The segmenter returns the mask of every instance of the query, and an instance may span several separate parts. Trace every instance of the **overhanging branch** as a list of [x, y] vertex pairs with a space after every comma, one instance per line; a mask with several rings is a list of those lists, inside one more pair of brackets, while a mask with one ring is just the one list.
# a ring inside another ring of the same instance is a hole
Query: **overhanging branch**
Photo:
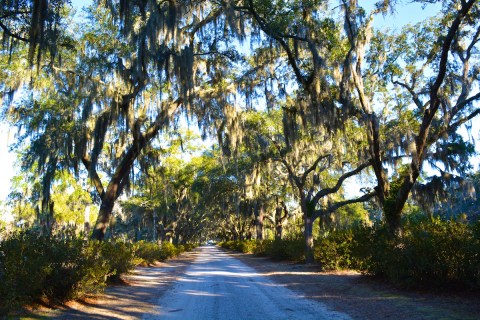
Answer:
[[325, 209], [317, 210], [315, 211], [314, 218], [315, 219], [323, 215], [325, 215], [331, 213], [344, 206], [355, 203], [359, 203], [367, 201], [372, 198], [376, 196], [377, 193], [374, 191], [372, 192], [364, 195], [358, 198], [341, 201], [334, 204]]
[[346, 179], [359, 173], [364, 169], [372, 165], [372, 161], [368, 159], [368, 161], [363, 163], [353, 170], [343, 174], [337, 181], [337, 182], [335, 186], [331, 188], [327, 188], [323, 189], [316, 193], [312, 200], [316, 204], [323, 197], [324, 197], [329, 194], [335, 193], [339, 190], [343, 183]]

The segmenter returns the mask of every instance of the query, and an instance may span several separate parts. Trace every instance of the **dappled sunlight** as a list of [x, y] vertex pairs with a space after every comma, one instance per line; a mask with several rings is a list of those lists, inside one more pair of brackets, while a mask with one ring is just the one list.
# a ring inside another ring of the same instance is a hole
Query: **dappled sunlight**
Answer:
[[203, 279], [196, 279], [183, 277], [179, 277], [177, 280], [177, 281], [184, 282], [198, 282], [196, 283], [204, 281]]
[[222, 270], [216, 270], [212, 271], [193, 271], [188, 273], [189, 275], [194, 276], [216, 276], [235, 277], [257, 277], [261, 274], [254, 272], [237, 272]]
[[182, 292], [187, 295], [200, 296], [217, 297], [225, 296], [222, 294], [217, 294], [204, 291], [188, 290], [184, 291], [186, 292]]
[[[238, 260], [214, 247], [202, 248], [202, 253], [179, 280], [171, 291], [158, 300], [158, 310], [161, 314], [160, 318], [185, 319], [258, 319], [260, 315], [269, 319], [349, 319], [348, 315], [327, 311], [323, 304], [310, 300], [298, 297], [297, 293], [287, 289], [285, 285], [276, 283]], [[143, 319], [156, 319], [157, 317], [149, 315]]]

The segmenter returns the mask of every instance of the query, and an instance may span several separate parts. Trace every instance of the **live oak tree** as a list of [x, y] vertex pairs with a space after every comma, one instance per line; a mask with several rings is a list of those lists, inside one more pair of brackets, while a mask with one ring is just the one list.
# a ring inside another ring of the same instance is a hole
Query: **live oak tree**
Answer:
[[[320, 128], [306, 124], [296, 127], [295, 132], [290, 132], [289, 121], [301, 121], [297, 119], [292, 119], [291, 108], [285, 106], [282, 110], [273, 110], [260, 117], [250, 118], [246, 125], [248, 129], [256, 133], [258, 144], [255, 149], [262, 150], [264, 157], [282, 166], [291, 187], [301, 209], [304, 223], [305, 250], [307, 263], [313, 262], [313, 224], [318, 218], [323, 217], [348, 204], [365, 201], [375, 196], [375, 192], [369, 192], [357, 198], [347, 200], [343, 199], [336, 199], [332, 197], [341, 189], [345, 180], [359, 173], [371, 165], [368, 160], [363, 163], [359, 162], [358, 156], [364, 148], [361, 131], [352, 123], [348, 125], [342, 134], [328, 135]], [[283, 114], [283, 125], [279, 120]]]
[[[349, 87], [346, 78], [342, 76], [342, 72], [349, 67], [351, 53], [348, 44], [348, 38], [336, 16], [331, 15], [331, 2], [318, 2], [290, 3], [267, 1], [241, 1], [229, 5], [250, 18], [252, 26], [261, 32], [268, 41], [265, 51], [255, 51], [255, 58], [266, 57], [261, 63], [270, 67], [261, 69], [262, 65], [252, 67], [250, 74], [264, 77], [265, 89], [264, 98], [269, 109], [272, 104], [272, 98], [277, 92], [290, 97], [290, 102], [283, 107], [283, 146], [277, 145], [277, 152], [289, 173], [293, 188], [297, 190], [297, 195], [304, 216], [307, 257], [307, 262], [313, 262], [313, 236], [312, 231], [313, 221], [322, 214], [315, 211], [320, 199], [338, 190], [346, 178], [357, 174], [363, 169], [371, 165], [370, 156], [358, 159], [358, 168], [353, 167], [345, 172], [333, 186], [325, 186], [321, 193], [318, 188], [318, 182], [311, 180], [315, 170], [322, 171], [329, 167], [333, 155], [329, 147], [333, 144], [331, 140], [345, 125], [350, 117], [355, 114], [355, 106], [347, 101]], [[283, 156], [288, 155], [308, 154], [309, 159], [287, 159]], [[246, 84], [244, 91], [247, 97], [252, 87], [262, 83], [257, 77], [257, 82], [250, 82], [250, 89]], [[349, 162], [348, 159], [335, 158], [335, 163]], [[306, 139], [300, 144], [295, 144], [300, 136]], [[365, 200], [373, 196], [373, 192], [358, 200]], [[288, 86], [293, 87], [293, 92], [288, 92]], [[258, 70], [271, 70], [262, 74]], [[384, 8], [380, 5], [378, 11]]]
[[[387, 157], [388, 150], [382, 154], [380, 140], [373, 132], [371, 142], [372, 153], [380, 198], [390, 230], [395, 233], [400, 229], [401, 212], [422, 171], [424, 162], [443, 163], [440, 176], [447, 177], [449, 172], [464, 174], [466, 167], [461, 167], [468, 163], [469, 147], [457, 133], [458, 129], [476, 117], [480, 112], [476, 102], [480, 97], [478, 90], [478, 59], [475, 53], [478, 49], [480, 32], [479, 15], [479, 2], [473, 1], [447, 1], [443, 3], [442, 12], [432, 20], [404, 30], [393, 42], [392, 51], [387, 52], [387, 56], [397, 56], [397, 62], [389, 58], [383, 73], [402, 94], [401, 103], [408, 103], [413, 111], [414, 119], [412, 134], [404, 137], [402, 143], [409, 145], [404, 152], [409, 158], [408, 167], [395, 186], [387, 182], [385, 171], [377, 164]], [[427, 192], [434, 193], [436, 184], [431, 182]], [[361, 93], [361, 88], [357, 86], [357, 91]]]
[[[251, 17], [254, 25], [263, 32], [270, 42], [270, 46], [280, 52], [273, 61], [285, 60], [293, 72], [296, 85], [303, 90], [301, 102], [293, 109], [302, 119], [322, 124], [327, 128], [341, 128], [346, 118], [355, 117], [366, 129], [368, 145], [366, 157], [370, 161], [377, 180], [376, 192], [392, 234], [399, 230], [402, 209], [422, 170], [422, 164], [426, 159], [441, 160], [431, 155], [440, 153], [428, 151], [436, 148], [448, 150], [449, 137], [458, 142], [455, 130], [479, 114], [473, 103], [479, 97], [475, 92], [476, 67], [475, 52], [478, 45], [478, 10], [476, 1], [445, 1], [442, 13], [435, 23], [429, 22], [429, 28], [416, 28], [414, 32], [399, 34], [395, 39], [403, 39], [403, 47], [389, 46], [387, 41], [380, 44], [371, 41], [373, 36], [372, 21], [377, 14], [385, 14], [395, 6], [395, 2], [383, 1], [376, 4], [372, 12], [368, 13], [354, 1], [338, 1], [340, 12], [334, 10], [334, 2], [316, 2], [290, 3], [248, 0], [231, 4], [235, 9]], [[417, 127], [410, 129], [410, 135], [393, 137], [384, 135], [381, 112], [392, 106], [379, 104], [378, 91], [395, 98], [397, 87], [404, 91], [403, 102], [406, 94], [410, 97], [405, 106], [415, 105]], [[392, 190], [386, 165], [392, 165], [400, 157], [410, 159], [410, 168]], [[402, 155], [392, 155], [402, 149]], [[432, 1], [416, 1], [427, 4]]]
[[[474, 1], [445, 1], [442, 12], [433, 19], [405, 29], [394, 35], [372, 31], [373, 15], [365, 17], [355, 2], [343, 2], [346, 11], [345, 24], [350, 45], [348, 68], [342, 72], [347, 85], [344, 102], [354, 106], [358, 113], [357, 117], [365, 124], [373, 170], [377, 181], [376, 192], [391, 234], [398, 234], [401, 228], [401, 213], [422, 172], [425, 161], [440, 169], [441, 176], [448, 178], [450, 172], [464, 173], [467, 167], [451, 164], [455, 162], [468, 164], [468, 155], [473, 148], [456, 133], [458, 129], [477, 115], [478, 111], [474, 103], [480, 96], [475, 91], [477, 61], [471, 55], [478, 43], [478, 4]], [[438, 179], [434, 178], [431, 183], [417, 188], [431, 194], [438, 194]], [[393, 167], [407, 160], [408, 166], [397, 175], [389, 176], [386, 165]], [[430, 1], [416, 1], [426, 4]], [[443, 168], [437, 165], [443, 162]]]
[[[391, 233], [397, 234], [401, 226], [401, 213], [412, 191], [439, 194], [444, 181], [461, 181], [449, 178], [454, 174], [463, 175], [468, 169], [468, 156], [474, 149], [457, 131], [478, 115], [478, 70], [479, 6], [476, 0], [442, 0], [443, 10], [432, 20], [403, 30], [397, 34], [381, 32], [372, 27], [373, 19], [400, 4], [395, 1], [379, 1], [368, 14], [355, 0], [290, 2], [261, 0], [236, 1], [164, 1], [100, 1], [90, 11], [90, 21], [73, 36], [60, 32], [60, 24], [67, 15], [62, 1], [3, 1], [0, 27], [6, 40], [2, 53], [1, 90], [6, 94], [24, 85], [24, 100], [13, 104], [9, 114], [13, 122], [21, 128], [22, 142], [31, 147], [24, 153], [24, 165], [36, 168], [42, 177], [42, 198], [46, 212], [53, 204], [50, 194], [56, 171], [67, 168], [75, 172], [85, 171], [96, 190], [101, 206], [93, 237], [102, 239], [109, 224], [113, 205], [121, 193], [129, 187], [135, 166], [160, 131], [175, 124], [182, 107], [190, 117], [196, 116], [205, 136], [216, 134], [223, 155], [220, 163], [199, 186], [217, 192], [209, 195], [214, 213], [209, 219], [224, 222], [224, 232], [245, 236], [252, 210], [260, 222], [261, 210], [272, 198], [261, 194], [269, 191], [260, 184], [251, 197], [246, 195], [247, 180], [268, 169], [264, 164], [275, 158], [284, 168], [304, 214], [307, 252], [311, 251], [312, 239], [310, 226], [316, 218], [335, 208], [322, 199], [339, 190], [344, 180], [371, 166], [377, 185], [367, 196], [376, 195]], [[253, 109], [262, 104], [271, 114], [278, 112], [276, 124], [281, 126], [274, 135], [259, 130], [260, 139], [248, 145], [249, 130], [243, 123], [241, 108]], [[420, 187], [418, 181], [426, 161], [438, 168], [442, 182], [433, 177]], [[360, 127], [365, 130], [358, 144], [346, 132]], [[405, 162], [405, 166], [392, 176], [387, 170]], [[269, 149], [261, 156], [254, 155], [257, 147]], [[424, 5], [439, 1], [417, 0]], [[30, 72], [33, 61], [37, 64], [36, 72]], [[252, 44], [247, 50], [245, 40]]]
[[[77, 171], [80, 164], [85, 168], [101, 202], [98, 219], [92, 236], [100, 240], [104, 237], [115, 201], [129, 184], [129, 180], [135, 160], [158, 132], [170, 124], [182, 106], [191, 113], [199, 113], [202, 121], [208, 124], [219, 119], [213, 119], [210, 113], [200, 103], [198, 109], [193, 109], [193, 100], [211, 92], [202, 82], [195, 83], [196, 77], [203, 78], [220, 71], [210, 72], [220, 64], [225, 65], [225, 60], [206, 61], [203, 56], [217, 55], [228, 60], [230, 55], [215, 47], [219, 42], [217, 37], [207, 36], [201, 44], [195, 37], [218, 18], [218, 13], [206, 3], [192, 3], [189, 8], [186, 3], [129, 2], [118, 5], [110, 2], [101, 3], [111, 10], [106, 11], [100, 7], [90, 9], [90, 23], [78, 30], [81, 36], [76, 45], [78, 50], [72, 53], [68, 62], [64, 57], [63, 65], [51, 63], [43, 67], [43, 83], [37, 82], [39, 87], [33, 87], [34, 94], [28, 104], [17, 105], [9, 111], [17, 125], [29, 126], [25, 139], [32, 133], [33, 142], [29, 158], [40, 163], [39, 171], [44, 177], [45, 201], [49, 201], [48, 195], [53, 174], [58, 167], [67, 167]], [[35, 114], [38, 105], [47, 111]], [[102, 173], [110, 177], [107, 182], [101, 179]], [[218, 80], [209, 78], [213, 86]], [[48, 121], [36, 121], [43, 118]]]

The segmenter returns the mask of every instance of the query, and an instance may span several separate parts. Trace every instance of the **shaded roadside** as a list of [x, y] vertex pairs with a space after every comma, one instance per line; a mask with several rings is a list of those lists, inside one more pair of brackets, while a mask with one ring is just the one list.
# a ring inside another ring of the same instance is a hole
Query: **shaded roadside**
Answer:
[[156, 302], [170, 287], [178, 277], [182, 275], [187, 267], [196, 257], [198, 253], [198, 248], [193, 251], [184, 253], [176, 258], [155, 265], [150, 267], [137, 267], [132, 274], [123, 277], [125, 284], [109, 286], [103, 294], [93, 298], [77, 302], [70, 302], [63, 306], [53, 310], [43, 307], [21, 315], [17, 317], [9, 317], [9, 319], [43, 319], [48, 318], [63, 319], [140, 319], [145, 315], [156, 316]]
[[274, 281], [308, 298], [316, 300], [326, 304], [331, 309], [349, 314], [353, 319], [397, 319], [401, 320], [440, 319], [480, 319], [480, 292], [458, 292], [452, 293], [416, 292], [396, 289], [390, 285], [360, 274], [356, 272], [318, 272], [319, 265], [307, 265], [273, 261], [269, 258], [257, 257], [253, 255], [227, 251], [231, 255], [239, 259], [243, 262]]

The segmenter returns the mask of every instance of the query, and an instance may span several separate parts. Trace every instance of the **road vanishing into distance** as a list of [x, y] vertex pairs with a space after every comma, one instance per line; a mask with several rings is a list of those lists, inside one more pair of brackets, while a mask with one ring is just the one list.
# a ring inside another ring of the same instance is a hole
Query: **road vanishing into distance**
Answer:
[[301, 295], [271, 281], [237, 259], [225, 253], [215, 246], [206, 246], [201, 248], [197, 259], [187, 268], [185, 272], [168, 291], [159, 298], [156, 304], [158, 309], [155, 316], [147, 315], [142, 319], [220, 319], [225, 320], [232, 319], [330, 319], [351, 319], [348, 315], [329, 310], [321, 303], [301, 297]]

